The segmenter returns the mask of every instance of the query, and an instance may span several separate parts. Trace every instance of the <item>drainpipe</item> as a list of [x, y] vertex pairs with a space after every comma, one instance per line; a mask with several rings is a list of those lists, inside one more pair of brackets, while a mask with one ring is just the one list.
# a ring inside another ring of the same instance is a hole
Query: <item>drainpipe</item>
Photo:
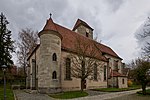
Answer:
[[113, 74], [113, 67], [111, 71], [112, 71], [112, 89], [114, 87], [114, 83]]
[[108, 58], [107, 67], [107, 89], [109, 86], [108, 79], [110, 71], [109, 68], [109, 59], [111, 58]]
[[62, 74], [61, 70], [62, 72], [61, 64], [61, 60], [60, 62], [60, 71], [59, 80], [60, 78], [59, 82], [61, 82], [59, 84], [62, 92]]
[[35, 90], [37, 90], [37, 80], [36, 75], [37, 77], [36, 73], [37, 75], [36, 71], [37, 73], [37, 69], [36, 66], [37, 68], [36, 61], [37, 61], [36, 58], [36, 49], [35, 52]]

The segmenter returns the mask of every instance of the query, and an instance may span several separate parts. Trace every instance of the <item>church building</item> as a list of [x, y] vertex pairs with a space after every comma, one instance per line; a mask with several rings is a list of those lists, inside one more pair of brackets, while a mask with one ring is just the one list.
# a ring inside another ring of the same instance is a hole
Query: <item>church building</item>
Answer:
[[[89, 43], [89, 45], [96, 45], [96, 55], [93, 59], [97, 60], [96, 66], [100, 63], [103, 63], [103, 66], [99, 67], [98, 66], [93, 69], [93, 76], [89, 75], [86, 79], [84, 83], [84, 89], [88, 89], [101, 88], [111, 87], [126, 88], [127, 86], [127, 79], [126, 75], [123, 75], [123, 69], [122, 58], [117, 55], [111, 48], [101, 43], [96, 42], [93, 38], [93, 30], [95, 30], [84, 21], [80, 19], [77, 20], [73, 28], [74, 29], [69, 29], [54, 22], [52, 18], [50, 17], [47, 21], [43, 29], [38, 34], [38, 35], [40, 39], [40, 44], [39, 44], [29, 53], [28, 58], [27, 60], [29, 65], [27, 68], [27, 79], [26, 77], [27, 88], [34, 89], [32, 90], [37, 90], [42, 93], [53, 93], [63, 91], [65, 91], [80, 90], [81, 86], [81, 82], [80, 84], [81, 79], [79, 78], [74, 77], [72, 74], [73, 65], [70, 56], [72, 54], [76, 55], [77, 53], [77, 49], [75, 48], [76, 38], [79, 38], [81, 42], [85, 41]], [[86, 56], [88, 58], [92, 57], [90, 54]], [[87, 52], [88, 54], [88, 50], [87, 48]], [[87, 63], [86, 61], [85, 64]]]

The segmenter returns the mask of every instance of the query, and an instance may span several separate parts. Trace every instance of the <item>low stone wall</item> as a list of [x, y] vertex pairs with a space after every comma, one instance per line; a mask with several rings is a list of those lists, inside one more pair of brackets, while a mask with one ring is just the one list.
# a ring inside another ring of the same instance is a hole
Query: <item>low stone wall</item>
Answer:
[[20, 85], [11, 85], [11, 88], [14, 90], [19, 89], [20, 91]]

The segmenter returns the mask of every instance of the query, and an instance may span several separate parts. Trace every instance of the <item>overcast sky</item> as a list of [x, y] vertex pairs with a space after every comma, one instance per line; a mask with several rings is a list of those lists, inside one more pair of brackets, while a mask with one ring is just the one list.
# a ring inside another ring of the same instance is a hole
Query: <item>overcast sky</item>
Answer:
[[135, 34], [139, 28], [145, 21], [150, 14], [150, 0], [0, 0], [0, 11], [4, 13], [10, 23], [9, 28], [12, 32], [13, 36], [13, 39], [17, 39], [18, 32], [23, 28], [33, 28], [31, 29], [40, 31], [44, 26], [46, 21], [49, 17], [49, 14], [52, 13], [53, 15], [52, 14], [53, 21], [57, 23], [70, 29], [72, 29], [77, 19], [79, 18], [83, 20], [89, 24], [93, 29], [94, 27], [94, 35], [99, 37], [98, 38], [100, 42], [100, 39], [104, 45], [105, 44], [109, 46], [121, 57], [122, 57], [124, 62], [127, 63], [131, 61], [133, 59], [139, 56], [139, 48], [138, 43], [135, 37]]

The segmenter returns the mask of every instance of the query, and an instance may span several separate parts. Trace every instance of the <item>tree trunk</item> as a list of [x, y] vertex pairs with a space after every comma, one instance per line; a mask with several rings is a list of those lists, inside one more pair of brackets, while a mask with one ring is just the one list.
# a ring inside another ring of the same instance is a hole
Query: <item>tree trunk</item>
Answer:
[[142, 83], [142, 94], [145, 95], [146, 95], [146, 84], [144, 83]]
[[81, 91], [83, 91], [84, 87], [84, 79], [81, 79]]
[[26, 88], [26, 73], [24, 73], [24, 84]]
[[23, 67], [24, 71], [24, 84], [26, 88], [26, 68], [25, 63]]

